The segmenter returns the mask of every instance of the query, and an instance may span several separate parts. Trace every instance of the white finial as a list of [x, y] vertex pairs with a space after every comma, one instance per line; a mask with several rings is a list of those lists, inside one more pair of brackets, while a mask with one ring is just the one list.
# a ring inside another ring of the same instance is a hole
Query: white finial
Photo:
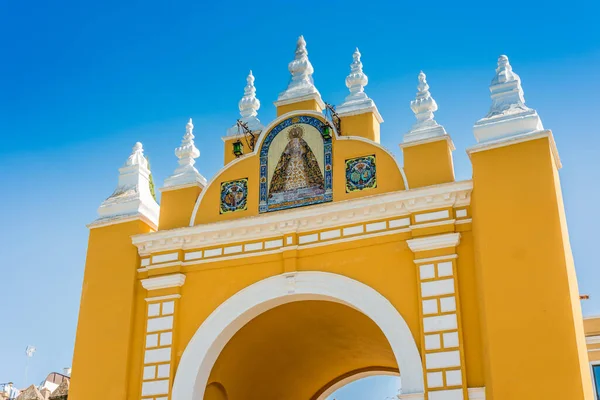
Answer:
[[[246, 123], [249, 129], [254, 132], [261, 131], [265, 128], [257, 117], [260, 106], [260, 102], [256, 96], [256, 89], [254, 85], [255, 79], [251, 70], [246, 79], [247, 83], [244, 89], [244, 95], [238, 104], [242, 122]], [[224, 140], [228, 137], [240, 134], [237, 124], [227, 130], [227, 135], [223, 138]]]
[[191, 117], [186, 125], [186, 132], [183, 137], [181, 144], [181, 146], [175, 149], [175, 154], [178, 158], [179, 167], [175, 170], [173, 174], [165, 180], [165, 187], [171, 187], [184, 185], [197, 184], [203, 187], [206, 185], [206, 180], [197, 170], [194, 166], [196, 157], [197, 159], [200, 155], [200, 151], [196, 148], [194, 141], [193, 128], [194, 128]]
[[507, 56], [501, 55], [498, 59], [496, 73], [490, 85], [492, 104], [487, 115], [476, 123], [474, 127], [474, 133], [478, 142], [486, 141], [502, 137], [543, 130], [541, 121], [535, 110], [531, 109], [525, 105], [524, 93], [521, 84], [520, 77], [513, 71]]
[[254, 85], [255, 78], [254, 77], [251, 70], [247, 78], [247, 84], [244, 90], [244, 95], [240, 101], [239, 104], [240, 115], [244, 118], [257, 117], [257, 112], [260, 107], [260, 101], [256, 97], [256, 89]]
[[363, 73], [363, 65], [360, 60], [361, 54], [357, 47], [353, 55], [353, 61], [350, 66], [351, 70], [350, 74], [346, 77], [346, 85], [350, 91], [350, 95], [346, 97], [346, 101], [350, 101], [354, 99], [364, 99], [368, 98], [364, 91], [364, 87], [368, 84], [368, 79], [367, 75]]
[[438, 108], [437, 104], [429, 92], [429, 86], [426, 80], [426, 75], [421, 71], [418, 76], [418, 81], [416, 98], [410, 104], [412, 110], [415, 114], [417, 120], [413, 125], [411, 129], [404, 137], [404, 143], [446, 135], [445, 129], [434, 120], [434, 113]]
[[306, 48], [306, 43], [302, 35], [297, 40], [297, 46], [295, 52], [295, 57], [293, 61], [289, 63], [288, 68], [292, 76], [287, 89], [279, 95], [277, 102], [309, 96], [318, 96], [318, 101], [321, 102], [320, 95], [314, 84], [312, 76], [314, 70], [312, 65], [308, 58], [308, 52]]
[[135, 165], [142, 165], [147, 168], [147, 161], [143, 154], [143, 147], [141, 142], [136, 142], [132, 149], [132, 153], [126, 161], [123, 166], [124, 167]]
[[337, 107], [337, 111], [340, 116], [355, 115], [370, 111], [374, 112], [380, 124], [384, 121], [381, 117], [373, 100], [368, 97], [363, 88], [368, 84], [368, 77], [363, 71], [363, 65], [361, 61], [361, 54], [358, 48], [356, 48], [353, 54], [353, 61], [350, 65], [350, 73], [346, 78], [345, 83], [350, 92], [343, 103]]
[[148, 168], [148, 162], [143, 153], [143, 147], [140, 142], [136, 142], [129, 157], [119, 171], [118, 185], [113, 194], [102, 203], [98, 210], [100, 218], [90, 225], [91, 228], [95, 225], [102, 225], [108, 222], [117, 222], [123, 218], [133, 218], [138, 217], [144, 220], [156, 229], [158, 224], [159, 206], [151, 193], [149, 180], [150, 172]]

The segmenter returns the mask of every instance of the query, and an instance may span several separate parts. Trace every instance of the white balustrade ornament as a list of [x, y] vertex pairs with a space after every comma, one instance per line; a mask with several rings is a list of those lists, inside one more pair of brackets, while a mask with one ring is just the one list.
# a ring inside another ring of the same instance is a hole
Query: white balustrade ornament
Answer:
[[119, 170], [119, 177], [117, 187], [111, 196], [106, 199], [101, 205], [98, 210], [99, 218], [90, 225], [100, 225], [125, 218], [141, 217], [156, 227], [158, 225], [159, 207], [151, 193], [149, 180], [150, 172], [148, 168], [148, 163], [143, 154], [143, 148], [141, 143], [137, 141], [131, 154], [125, 163]]
[[419, 82], [417, 87], [418, 91], [415, 100], [411, 101], [411, 108], [415, 115], [417, 120], [413, 125], [410, 131], [404, 135], [404, 143], [439, 137], [448, 136], [443, 126], [438, 124], [434, 118], [434, 112], [438, 110], [437, 104], [429, 92], [429, 86], [426, 80], [426, 75], [421, 71], [418, 76]]
[[[244, 89], [244, 95], [238, 104], [241, 116], [240, 120], [245, 123], [252, 132], [258, 132], [263, 130], [264, 128], [257, 117], [260, 106], [260, 102], [256, 95], [256, 89], [254, 85], [255, 79], [251, 70], [246, 79], [247, 83]], [[227, 130], [227, 136], [223, 139], [226, 139], [231, 136], [236, 136], [240, 133], [237, 124]]]
[[308, 57], [308, 52], [306, 48], [306, 43], [302, 35], [298, 39], [295, 53], [295, 57], [293, 61], [289, 63], [288, 68], [291, 74], [291, 79], [286, 90], [280, 94], [275, 104], [277, 106], [288, 104], [295, 102], [313, 99], [317, 100], [322, 109], [325, 104], [322, 102], [320, 94], [314, 84], [312, 75], [314, 71], [313, 67]]
[[544, 129], [541, 121], [536, 111], [526, 106], [520, 78], [512, 69], [507, 56], [501, 55], [498, 59], [498, 65], [495, 76], [492, 81], [490, 87], [492, 102], [491, 108], [486, 116], [475, 123], [474, 128], [474, 134], [478, 142], [485, 142], [496, 139], [539, 131]]
[[175, 154], [178, 158], [179, 167], [175, 170], [173, 174], [165, 180], [164, 188], [168, 188], [177, 187], [185, 185], [198, 185], [202, 187], [206, 186], [207, 182], [206, 178], [202, 176], [194, 166], [195, 162], [195, 159], [199, 157], [200, 152], [196, 147], [194, 143], [193, 126], [194, 128], [191, 117], [186, 126], [186, 132], [183, 137], [181, 144], [181, 146], [175, 149]]
[[353, 55], [353, 61], [350, 65], [351, 70], [350, 74], [346, 77], [346, 85], [351, 93], [345, 99], [344, 103], [338, 106], [336, 110], [339, 116], [345, 116], [356, 115], [368, 112], [373, 112], [379, 123], [384, 122], [373, 100], [368, 97], [363, 88], [368, 84], [368, 77], [363, 71], [363, 65], [361, 61], [361, 54], [357, 47]]

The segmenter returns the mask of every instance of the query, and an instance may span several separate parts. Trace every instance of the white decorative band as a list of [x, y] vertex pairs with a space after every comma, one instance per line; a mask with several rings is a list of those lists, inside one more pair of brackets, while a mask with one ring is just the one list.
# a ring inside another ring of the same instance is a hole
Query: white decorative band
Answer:
[[445, 234], [420, 238], [406, 240], [410, 249], [414, 252], [447, 248], [454, 247], [458, 245], [460, 241], [460, 233], [449, 233]]
[[146, 298], [146, 302], [150, 302], [166, 300], [173, 299], [177, 299], [181, 298], [181, 295], [179, 294], [175, 294], [171, 295], [159, 296], [154, 297]]
[[445, 261], [453, 259], [455, 259], [459, 256], [456, 254], [450, 254], [452, 255], [447, 255], [428, 258], [416, 259], [414, 261], [415, 264], [430, 263], [441, 261]]
[[142, 286], [147, 290], [154, 290], [173, 287], [178, 287], [182, 286], [185, 282], [185, 278], [186, 278], [184, 274], [178, 273], [159, 277], [149, 278], [141, 280]]
[[591, 344], [600, 344], [600, 335], [595, 335], [597, 336], [590, 336], [586, 337], [586, 344], [590, 345]]

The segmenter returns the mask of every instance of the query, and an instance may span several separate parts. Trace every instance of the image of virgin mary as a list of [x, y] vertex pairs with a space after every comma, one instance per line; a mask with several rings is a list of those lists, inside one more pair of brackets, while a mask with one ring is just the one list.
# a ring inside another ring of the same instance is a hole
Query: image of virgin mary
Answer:
[[281, 155], [274, 172], [269, 189], [269, 202], [273, 202], [277, 203], [287, 201], [300, 200], [324, 194], [324, 178], [316, 157], [303, 137], [304, 132], [301, 126], [295, 126], [290, 129], [288, 136], [289, 141]]

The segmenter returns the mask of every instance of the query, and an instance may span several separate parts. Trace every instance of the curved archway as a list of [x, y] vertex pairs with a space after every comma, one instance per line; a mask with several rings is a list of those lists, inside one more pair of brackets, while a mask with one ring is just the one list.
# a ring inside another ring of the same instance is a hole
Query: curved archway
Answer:
[[309, 300], [324, 300], [342, 303], [361, 312], [371, 319], [381, 330], [389, 342], [401, 372], [401, 381], [404, 393], [423, 393], [424, 389], [422, 363], [416, 344], [408, 326], [399, 313], [385, 297], [372, 288], [360, 282], [344, 276], [325, 272], [299, 272], [274, 276], [255, 283], [245, 288], [222, 303], [200, 326], [188, 344], [181, 358], [175, 377], [172, 394], [172, 400], [183, 400], [202, 399], [213, 366], [223, 348], [238, 330], [255, 317], [262, 313], [280, 305], [296, 301]]

